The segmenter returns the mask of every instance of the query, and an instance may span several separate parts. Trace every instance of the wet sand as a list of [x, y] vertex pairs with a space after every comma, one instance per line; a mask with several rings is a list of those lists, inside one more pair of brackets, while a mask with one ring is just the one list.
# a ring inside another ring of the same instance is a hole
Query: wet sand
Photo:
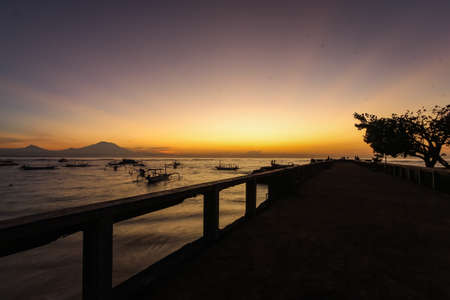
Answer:
[[161, 281], [136, 297], [140, 299], [450, 299], [450, 196], [442, 194], [389, 175], [374, 172], [351, 163], [337, 162], [330, 168], [300, 186], [296, 196], [276, 201], [272, 206], [251, 220], [240, 225], [221, 240], [190, 261], [182, 265], [170, 278]]

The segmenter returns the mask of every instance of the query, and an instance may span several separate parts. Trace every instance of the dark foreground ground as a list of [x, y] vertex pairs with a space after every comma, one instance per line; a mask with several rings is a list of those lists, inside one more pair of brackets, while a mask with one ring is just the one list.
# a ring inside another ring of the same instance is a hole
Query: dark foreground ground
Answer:
[[376, 173], [351, 163], [339, 163], [301, 185], [298, 196], [278, 201], [270, 208], [232, 232], [198, 257], [182, 266], [172, 277], [143, 293], [140, 299], [450, 299], [450, 197], [385, 174]]

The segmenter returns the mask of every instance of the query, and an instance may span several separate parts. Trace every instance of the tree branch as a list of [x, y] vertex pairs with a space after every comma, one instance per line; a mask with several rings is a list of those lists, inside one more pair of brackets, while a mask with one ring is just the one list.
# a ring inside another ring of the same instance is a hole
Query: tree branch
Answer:
[[438, 159], [439, 163], [441, 163], [447, 170], [448, 168], [449, 170], [450, 166], [446, 160], [441, 157], [443, 156], [439, 156]]

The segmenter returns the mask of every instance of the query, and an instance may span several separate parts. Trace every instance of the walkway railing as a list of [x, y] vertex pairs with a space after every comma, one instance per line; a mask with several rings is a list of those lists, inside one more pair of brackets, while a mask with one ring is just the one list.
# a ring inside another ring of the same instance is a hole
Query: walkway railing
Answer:
[[59, 210], [47, 213], [28, 216], [0, 222], [0, 256], [5, 256], [44, 245], [63, 237], [81, 231], [83, 232], [83, 299], [112, 299], [112, 264], [113, 224], [125, 220], [180, 204], [186, 199], [199, 195], [203, 195], [204, 202], [203, 217], [203, 238], [207, 243], [216, 240], [219, 236], [219, 191], [240, 184], [246, 184], [246, 205], [245, 216], [249, 218], [256, 214], [256, 201], [257, 183], [268, 184], [268, 201], [272, 201], [293, 190], [299, 182], [311, 176], [318, 171], [329, 166], [330, 162], [323, 162], [310, 165], [296, 166], [206, 183], [132, 197]]
[[381, 171], [394, 176], [403, 178], [413, 182], [417, 184], [426, 186], [438, 191], [450, 193], [450, 170], [442, 168], [430, 168], [417, 166], [403, 165], [400, 164], [380, 163], [375, 164], [370, 162], [358, 161], [354, 161], [357, 163], [364, 166], [368, 167], [377, 171]]

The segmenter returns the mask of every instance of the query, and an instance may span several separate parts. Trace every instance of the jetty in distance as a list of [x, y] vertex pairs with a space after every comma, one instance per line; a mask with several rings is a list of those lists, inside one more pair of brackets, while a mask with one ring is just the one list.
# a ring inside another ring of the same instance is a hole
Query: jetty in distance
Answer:
[[[300, 166], [294, 165], [227, 179], [117, 200], [93, 204], [14, 219], [0, 222], [0, 255], [5, 256], [50, 243], [59, 238], [83, 231], [83, 299], [251, 299], [328, 299], [357, 298], [364, 294], [366, 299], [407, 298], [414, 295], [420, 298], [446, 298], [450, 293], [449, 230], [447, 221], [450, 209], [450, 171], [403, 165], [377, 164], [360, 161], [329, 160]], [[113, 224], [121, 221], [176, 205], [195, 195], [203, 195], [203, 237], [187, 245], [113, 288], [112, 283], [112, 246]], [[220, 190], [245, 183], [245, 215], [220, 231], [219, 227]], [[261, 182], [268, 185], [267, 200], [256, 208], [256, 189]]]

